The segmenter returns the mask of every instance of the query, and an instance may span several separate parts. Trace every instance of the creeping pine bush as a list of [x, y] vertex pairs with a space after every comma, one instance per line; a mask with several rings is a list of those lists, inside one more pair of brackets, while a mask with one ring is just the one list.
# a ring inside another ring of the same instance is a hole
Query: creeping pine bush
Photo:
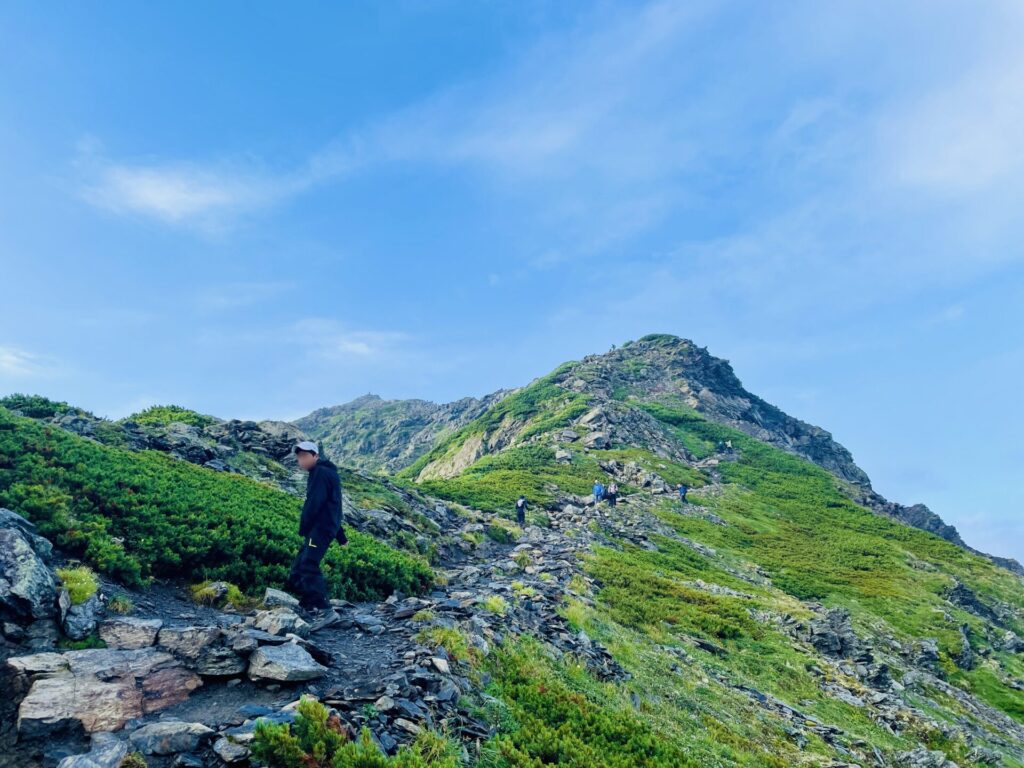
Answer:
[[[281, 583], [287, 578], [290, 563], [300, 544], [297, 528], [301, 501], [285, 492], [246, 477], [215, 472], [153, 451], [136, 452], [100, 444], [0, 409], [0, 504], [20, 511], [63, 550], [127, 585], [137, 586], [156, 576], [190, 581], [230, 581], [246, 592]], [[333, 596], [358, 600], [380, 600], [396, 590], [418, 594], [432, 584], [432, 570], [422, 557], [395, 550], [363, 533], [352, 530], [347, 547], [330, 546], [322, 565]]]
[[571, 768], [695, 768], [698, 764], [670, 740], [656, 734], [648, 723], [628, 706], [615, 705], [607, 696], [593, 696], [581, 691], [563, 666], [546, 658], [536, 641], [527, 640], [500, 648], [492, 658], [493, 680], [490, 692], [503, 701], [506, 708], [501, 733], [486, 746], [493, 755], [490, 764], [507, 768], [533, 768], [550, 765]]
[[326, 707], [313, 698], [305, 698], [298, 704], [295, 722], [291, 725], [258, 721], [251, 747], [253, 756], [267, 768], [458, 768], [459, 764], [455, 747], [445, 737], [425, 731], [409, 746], [402, 747], [396, 755], [389, 757], [380, 752], [366, 728], [354, 741], [348, 737], [344, 725], [336, 715], [330, 715]]

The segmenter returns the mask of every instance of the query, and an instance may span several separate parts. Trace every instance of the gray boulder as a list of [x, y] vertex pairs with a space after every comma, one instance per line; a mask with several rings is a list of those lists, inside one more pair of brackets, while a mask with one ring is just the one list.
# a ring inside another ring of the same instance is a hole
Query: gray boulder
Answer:
[[289, 633], [304, 636], [308, 633], [309, 624], [291, 609], [285, 606], [278, 606], [270, 610], [258, 611], [252, 619], [253, 627], [273, 635], [283, 635]]
[[130, 734], [130, 741], [137, 750], [147, 755], [166, 755], [193, 751], [214, 733], [212, 729], [201, 723], [170, 720], [148, 724]]
[[62, 620], [61, 627], [65, 635], [74, 640], [81, 640], [89, 636], [96, 628], [97, 623], [96, 614], [100, 606], [100, 602], [97, 596], [93, 595], [84, 602], [76, 605], [71, 605], [66, 590], [62, 590], [59, 604], [62, 610]]
[[246, 661], [237, 654], [231, 647], [222, 646], [205, 648], [196, 662], [195, 669], [200, 675], [215, 677], [223, 677], [240, 675], [246, 670]]
[[0, 521], [0, 615], [20, 621], [50, 617], [56, 615], [56, 583], [53, 575], [37, 549], [37, 539], [45, 541], [25, 530], [31, 524], [8, 510], [0, 510], [4, 514]]
[[272, 608], [278, 606], [283, 606], [294, 609], [299, 607], [299, 600], [293, 596], [284, 591], [267, 587], [263, 599], [263, 605], [268, 608]]
[[250, 749], [244, 745], [236, 743], [222, 736], [214, 743], [213, 748], [214, 752], [226, 763], [230, 764], [240, 762], [248, 758], [250, 754]]
[[35, 525], [20, 515], [6, 508], [0, 508], [0, 529], [11, 528], [20, 530], [26, 537], [34, 551], [42, 558], [47, 560], [52, 556], [53, 548], [51, 542], [39, 534]]
[[108, 732], [99, 732], [92, 734], [90, 752], [66, 757], [58, 764], [58, 768], [118, 768], [128, 753], [128, 746], [125, 742]]
[[319, 678], [327, 672], [327, 668], [316, 662], [308, 652], [294, 643], [286, 643], [281, 645], [260, 647], [250, 656], [248, 675], [252, 680], [269, 680], [283, 682], [305, 681]]

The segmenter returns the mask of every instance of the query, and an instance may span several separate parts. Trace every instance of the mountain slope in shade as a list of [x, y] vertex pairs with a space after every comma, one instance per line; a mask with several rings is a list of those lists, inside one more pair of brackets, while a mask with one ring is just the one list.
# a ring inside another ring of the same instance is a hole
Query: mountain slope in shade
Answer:
[[343, 464], [372, 471], [396, 472], [412, 463], [431, 448], [438, 439], [472, 421], [506, 393], [500, 391], [479, 399], [468, 397], [444, 405], [418, 399], [400, 400], [383, 400], [378, 395], [368, 394], [342, 405], [320, 408], [294, 422], [295, 426], [321, 442], [325, 450]]

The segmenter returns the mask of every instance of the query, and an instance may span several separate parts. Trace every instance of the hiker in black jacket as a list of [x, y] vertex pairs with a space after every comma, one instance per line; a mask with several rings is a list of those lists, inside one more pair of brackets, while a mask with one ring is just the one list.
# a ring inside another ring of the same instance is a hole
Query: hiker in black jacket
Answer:
[[311, 631], [316, 631], [332, 624], [341, 619], [328, 600], [326, 582], [320, 568], [320, 563], [332, 541], [347, 542], [341, 522], [341, 490], [337, 467], [330, 461], [320, 457], [315, 442], [301, 441], [294, 449], [299, 466], [308, 472], [305, 501], [300, 518], [299, 533], [303, 538], [301, 548], [292, 565], [287, 585], [300, 594], [300, 607], [311, 614]]

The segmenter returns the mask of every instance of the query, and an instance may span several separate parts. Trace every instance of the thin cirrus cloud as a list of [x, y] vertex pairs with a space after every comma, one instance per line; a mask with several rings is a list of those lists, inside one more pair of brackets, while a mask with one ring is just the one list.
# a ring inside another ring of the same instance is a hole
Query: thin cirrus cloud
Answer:
[[[623, 116], [635, 112], [636, 101], [651, 69], [671, 53], [673, 43], [694, 14], [674, 4], [659, 3], [574, 33], [573, 40], [549, 39], [539, 42], [506, 72], [492, 79], [461, 85], [400, 110], [314, 151], [299, 168], [276, 172], [242, 162], [185, 162], [110, 160], [90, 141], [75, 161], [82, 180], [78, 192], [87, 203], [117, 214], [146, 216], [170, 225], [207, 229], [229, 226], [245, 214], [274, 205], [369, 166], [394, 163], [476, 167], [507, 181], [596, 178], [609, 182], [639, 181], [666, 176], [672, 161], [685, 155], [664, 144], [669, 125], [637, 119], [628, 131], [621, 131]], [[643, 207], [655, 205], [645, 198]]]
[[[830, 243], [850, 236], [848, 221], [866, 231], [887, 229], [889, 210], [928, 203], [907, 198], [907, 191], [958, 195], [954, 209], [942, 213], [943, 241], [955, 242], [979, 229], [1003, 232], [1007, 225], [1006, 185], [1018, 185], [1024, 160], [1024, 59], [1008, 28], [1024, 32], [1024, 15], [997, 3], [985, 13], [993, 44], [978, 46], [955, 77], [937, 69], [907, 85], [897, 99], [887, 98], [888, 76], [907, 63], [897, 55], [872, 75], [856, 67], [859, 43], [842, 30], [871, 18], [860, 6], [800, 4], [738, 25], [731, 56], [708, 52], [700, 43], [729, 4], [657, 2], [590, 15], [579, 26], [537, 40], [498, 74], [460, 84], [388, 114], [312, 153], [300, 166], [284, 171], [246, 162], [183, 162], [111, 160], [96, 153], [81, 159], [83, 198], [113, 213], [149, 217], [170, 225], [212, 230], [228, 228], [249, 214], [386, 164], [470, 170], [489, 182], [528, 192], [529, 214], [552, 231], [549, 244], [526, 259], [547, 267], [553, 252], [560, 263], [609, 249], [720, 193], [722, 178], [737, 176], [732, 194], [756, 194], [760, 182], [772, 204], [740, 221], [730, 239], [760, 239], [759, 233], [791, 229], [785, 241]], [[926, 265], [907, 248], [857, 241], [847, 246], [888, 269], [918, 272]], [[777, 83], [811, 76], [834, 85], [809, 92], [786, 92]], [[906, 29], [935, 12], [924, 6], [907, 6], [892, 23]], [[789, 109], [765, 112], [760, 93], [765, 87], [777, 90]], [[953, 251], [931, 254], [932, 263], [950, 258], [958, 269], [968, 257]], [[764, 71], [750, 75], [742, 59], [749, 47]], [[791, 265], [786, 248], [770, 258], [785, 273]], [[812, 209], [824, 210], [833, 219], [800, 223]], [[847, 93], [875, 88], [877, 97], [859, 100]], [[775, 188], [794, 190], [792, 199], [773, 200]]]
[[35, 354], [15, 346], [5, 345], [0, 345], [0, 376], [11, 379], [20, 380], [38, 378], [52, 375], [57, 372], [56, 362], [51, 358]]

